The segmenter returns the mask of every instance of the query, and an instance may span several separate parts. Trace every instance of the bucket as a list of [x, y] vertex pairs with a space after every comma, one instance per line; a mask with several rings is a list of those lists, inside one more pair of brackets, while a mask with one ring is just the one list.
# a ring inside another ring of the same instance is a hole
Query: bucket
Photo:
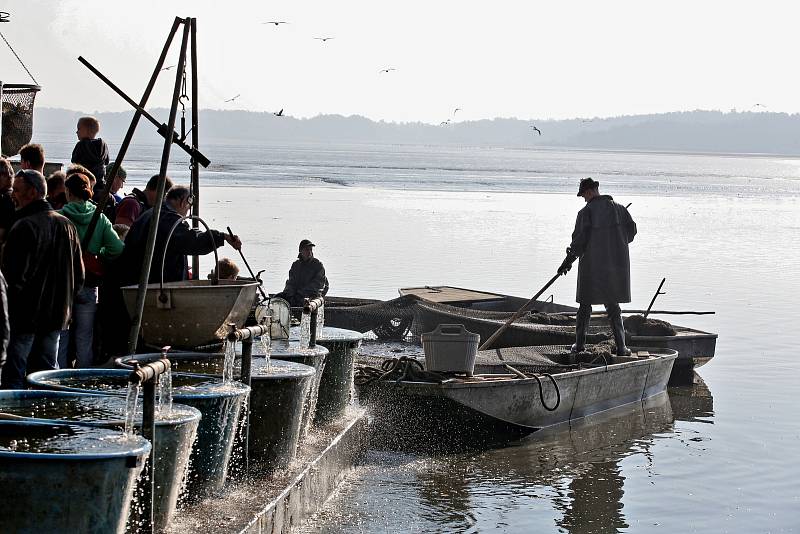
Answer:
[[150, 450], [150, 444], [139, 435], [123, 440], [120, 431], [92, 427], [28, 421], [0, 421], [0, 492], [5, 505], [0, 507], [0, 532], [50, 533], [103, 532], [123, 534], [125, 527], [135, 482], [143, 467], [144, 461]]
[[[327, 349], [318, 345], [314, 350], [273, 349], [273, 357], [269, 362], [262, 356], [254, 355], [252, 360], [251, 377], [249, 455], [253, 469], [262, 472], [269, 472], [288, 466], [295, 456], [299, 441], [304, 434], [303, 430], [310, 425], [313, 415], [313, 397], [321, 372], [315, 370], [314, 365], [324, 366]], [[186, 372], [207, 374], [213, 376], [222, 375], [223, 354], [193, 353], [169, 353], [169, 359], [176, 368]], [[145, 363], [160, 358], [161, 354], [155, 353], [121, 357], [116, 360], [117, 365], [131, 368], [134, 362]], [[234, 366], [234, 375], [239, 376], [240, 360]], [[286, 345], [285, 340], [272, 343]]]
[[[363, 335], [356, 331], [326, 326], [317, 334], [316, 345], [325, 347], [329, 352], [324, 368], [319, 379], [318, 396], [314, 418], [314, 424], [321, 425], [326, 424], [341, 416], [352, 400], [354, 388], [353, 384], [354, 364]], [[292, 331], [292, 339], [299, 340], [299, 328]]]
[[[202, 416], [197, 433], [197, 439], [190, 458], [190, 468], [187, 486], [187, 498], [194, 500], [221, 491], [224, 485], [237, 424], [242, 405], [251, 389], [238, 381], [224, 384], [222, 380], [200, 375], [173, 373], [173, 401], [199, 409]], [[28, 375], [27, 379], [33, 388], [88, 393], [99, 393], [119, 396], [126, 394], [130, 371], [119, 369], [73, 369], [41, 371]]]
[[[46, 420], [66, 424], [74, 424], [121, 430], [124, 426], [126, 403], [124, 398], [106, 395], [52, 391], [22, 390], [0, 390], [0, 412], [14, 416], [20, 416], [32, 421]], [[155, 454], [156, 458], [154, 518], [156, 531], [164, 530], [172, 519], [187, 471], [191, 452], [201, 415], [197, 409], [175, 403], [168, 418], [156, 418]], [[141, 429], [141, 403], [138, 404], [137, 428]], [[135, 524], [140, 521], [136, 512], [132, 511], [131, 523]]]
[[425, 356], [425, 366], [428, 371], [448, 373], [463, 373], [471, 376], [474, 370], [480, 336], [474, 333], [468, 332], [462, 324], [440, 324], [433, 331], [420, 335]]

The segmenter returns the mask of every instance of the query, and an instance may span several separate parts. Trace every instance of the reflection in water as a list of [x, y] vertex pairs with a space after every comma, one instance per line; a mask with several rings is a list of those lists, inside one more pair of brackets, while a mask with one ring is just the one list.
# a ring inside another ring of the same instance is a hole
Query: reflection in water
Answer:
[[[655, 446], [661, 439], [676, 437], [675, 422], [682, 421], [712, 423], [713, 401], [708, 387], [696, 376], [693, 384], [669, 389], [669, 394], [538, 432], [502, 448], [445, 456], [410, 455], [401, 453], [370, 453], [371, 463], [363, 468], [360, 478], [346, 486], [314, 521], [303, 528], [302, 532], [342, 533], [355, 531], [364, 532], [472, 532], [499, 529], [510, 532], [553, 531], [554, 524], [559, 531], [579, 534], [617, 532], [636, 524], [623, 511], [626, 481], [633, 475], [643, 475], [650, 481], [654, 480], [653, 458]], [[636, 457], [633, 463], [644, 470], [636, 472], [625, 459]]]

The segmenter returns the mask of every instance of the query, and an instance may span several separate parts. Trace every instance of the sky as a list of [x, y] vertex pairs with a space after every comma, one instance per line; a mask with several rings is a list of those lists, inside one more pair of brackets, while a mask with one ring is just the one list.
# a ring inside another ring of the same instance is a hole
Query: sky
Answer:
[[[375, 120], [433, 123], [511, 117], [526, 119], [601, 117], [700, 109], [800, 112], [797, 26], [800, 2], [684, 0], [662, 1], [436, 1], [238, 1], [0, 0], [0, 10], [11, 13], [11, 22], [0, 25], [0, 29], [43, 88], [36, 105], [91, 112], [128, 110], [125, 103], [76, 60], [83, 56], [138, 101], [146, 85], [175, 16], [198, 18], [199, 107], [203, 108], [278, 111], [300, 118], [323, 114], [362, 115]], [[0, 69], [5, 83], [31, 83], [5, 44], [0, 43]], [[176, 68], [162, 72], [148, 106], [169, 106]], [[167, 66], [177, 63], [181, 36], [174, 40]], [[277, 27], [262, 21], [289, 21]], [[314, 37], [334, 37], [324, 42]]]

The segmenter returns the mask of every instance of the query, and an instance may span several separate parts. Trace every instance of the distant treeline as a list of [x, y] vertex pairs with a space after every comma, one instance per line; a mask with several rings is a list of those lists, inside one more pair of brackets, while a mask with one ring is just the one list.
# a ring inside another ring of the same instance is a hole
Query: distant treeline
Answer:
[[[695, 111], [607, 118], [533, 121], [504, 118], [458, 122], [440, 126], [417, 122], [407, 123], [376, 122], [361, 116], [321, 115], [307, 119], [280, 117], [268, 112], [200, 110], [200, 133], [202, 142], [242, 142], [246, 143], [317, 142], [487, 146], [512, 147], [555, 147], [614, 150], [669, 151], [704, 153], [751, 153], [800, 155], [800, 115], [768, 112], [743, 112]], [[74, 132], [76, 119], [82, 112], [52, 108], [36, 108], [34, 122], [35, 132], [51, 134], [63, 132], [68, 136]], [[102, 125], [101, 136], [115, 144], [121, 142], [133, 112], [95, 113]], [[158, 137], [151, 124], [142, 118], [136, 140], [156, 141]], [[152, 109], [153, 115], [166, 122], [168, 109]], [[541, 135], [532, 129], [533, 124], [541, 131]]]

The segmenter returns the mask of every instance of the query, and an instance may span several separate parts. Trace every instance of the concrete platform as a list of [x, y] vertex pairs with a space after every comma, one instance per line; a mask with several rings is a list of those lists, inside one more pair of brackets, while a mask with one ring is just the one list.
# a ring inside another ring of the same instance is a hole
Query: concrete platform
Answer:
[[359, 461], [366, 448], [367, 432], [367, 419], [362, 409], [350, 407], [343, 417], [323, 427], [314, 429], [300, 446], [297, 459], [285, 471], [269, 477], [231, 485], [220, 496], [180, 509], [169, 528], [167, 533], [204, 532], [252, 534], [285, 534], [321, 509], [338, 484], [342, 482]]

